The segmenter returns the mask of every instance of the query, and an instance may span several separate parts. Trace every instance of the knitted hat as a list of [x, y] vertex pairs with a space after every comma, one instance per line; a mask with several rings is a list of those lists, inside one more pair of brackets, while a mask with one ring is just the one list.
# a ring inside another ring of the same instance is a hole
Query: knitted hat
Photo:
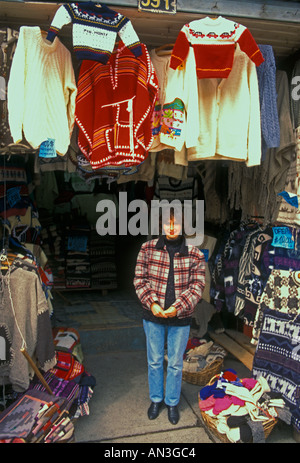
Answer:
[[240, 432], [240, 440], [244, 443], [248, 443], [252, 442], [252, 435], [251, 428], [247, 425], [249, 424], [243, 424], [239, 426]]
[[241, 426], [242, 424], [246, 424], [247, 422], [247, 417], [245, 416], [229, 416], [227, 419], [227, 424], [229, 428], [233, 428]]
[[236, 381], [237, 377], [238, 377], [236, 371], [230, 368], [226, 370], [225, 370], [223, 374], [222, 373], [222, 377], [228, 381]]

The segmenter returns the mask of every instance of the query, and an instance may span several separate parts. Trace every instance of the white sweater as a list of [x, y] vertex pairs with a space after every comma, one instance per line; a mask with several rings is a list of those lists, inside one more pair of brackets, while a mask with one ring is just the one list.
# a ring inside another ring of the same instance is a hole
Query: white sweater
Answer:
[[[227, 79], [198, 79], [196, 87], [194, 84], [195, 80], [194, 72], [190, 72], [186, 65], [184, 80], [184, 88], [189, 90], [189, 94], [193, 96], [189, 98], [189, 107], [186, 107], [187, 113], [183, 130], [160, 136], [163, 142], [168, 137], [168, 145], [178, 148], [184, 141], [188, 149], [188, 161], [197, 161], [207, 159], [217, 159], [241, 161], [245, 161], [247, 166], [261, 165], [261, 134], [260, 111], [258, 82], [255, 63], [237, 46], [232, 69]], [[168, 79], [166, 93], [168, 102], [172, 102], [182, 94], [182, 84]], [[172, 131], [172, 124], [165, 121]], [[197, 101], [197, 112], [193, 109]], [[190, 138], [185, 138], [188, 133]]]
[[199, 123], [197, 89], [197, 80], [195, 58], [193, 50], [190, 49], [184, 66], [175, 70], [169, 68], [167, 74], [167, 82], [162, 103], [161, 118], [161, 125], [159, 137], [161, 143], [173, 148], [178, 151], [182, 150], [184, 145], [188, 148], [196, 145], [199, 127]]
[[52, 44], [44, 40], [40, 28], [23, 26], [20, 30], [19, 38], [13, 60], [8, 85], [8, 112], [11, 134], [15, 143], [20, 142], [24, 136], [28, 143], [36, 150], [41, 144], [49, 138], [54, 139], [56, 152], [60, 155], [64, 155], [67, 151], [74, 124], [75, 102], [77, 90], [73, 67], [69, 50], [56, 37]]

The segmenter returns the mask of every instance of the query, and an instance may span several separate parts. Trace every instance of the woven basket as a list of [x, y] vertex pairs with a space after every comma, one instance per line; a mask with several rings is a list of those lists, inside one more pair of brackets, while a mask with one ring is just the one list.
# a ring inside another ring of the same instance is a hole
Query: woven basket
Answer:
[[207, 384], [214, 376], [221, 372], [223, 364], [223, 358], [219, 358], [214, 361], [206, 366], [201, 370], [197, 372], [190, 372], [183, 370], [182, 375], [182, 379], [187, 382], [193, 384], [203, 386]]
[[[211, 432], [220, 440], [225, 443], [233, 443], [227, 438], [226, 434], [224, 434], [220, 433], [217, 429], [217, 425], [218, 421], [217, 419], [210, 416], [200, 409], [201, 416], [203, 420], [204, 423]], [[264, 431], [265, 439], [269, 436], [278, 421], [276, 418], [271, 418], [263, 422], [263, 427]], [[208, 384], [208, 385], [212, 384], [216, 378], [217, 377], [213, 377]], [[201, 401], [200, 396], [200, 390], [198, 394], [198, 398], [199, 406]]]

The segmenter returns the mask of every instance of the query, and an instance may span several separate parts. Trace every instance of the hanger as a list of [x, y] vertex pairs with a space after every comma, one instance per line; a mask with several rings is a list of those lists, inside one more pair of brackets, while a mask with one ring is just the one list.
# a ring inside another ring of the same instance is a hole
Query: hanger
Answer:
[[170, 44], [165, 44], [156, 48], [155, 49], [156, 54], [160, 56], [167, 55], [167, 54], [171, 54], [172, 51], [174, 46], [174, 43], [168, 43]]
[[[214, 20], [218, 18], [219, 16], [220, 15], [216, 12], [217, 13], [211, 13], [213, 14], [209, 15], [210, 18]], [[218, 2], [217, 0], [215, 4], [211, 9], [212, 10], [219, 10], [218, 6]]]
[[40, 28], [42, 37], [46, 44], [52, 45], [52, 42], [51, 41], [47, 39], [48, 31], [42, 28]]

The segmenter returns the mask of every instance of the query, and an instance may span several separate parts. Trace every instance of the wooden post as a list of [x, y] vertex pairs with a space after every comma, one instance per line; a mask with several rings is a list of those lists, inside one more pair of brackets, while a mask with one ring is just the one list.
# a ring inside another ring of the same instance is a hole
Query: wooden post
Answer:
[[48, 392], [52, 395], [53, 395], [53, 393], [51, 389], [45, 380], [35, 364], [32, 359], [29, 355], [25, 348], [21, 348], [21, 351], [22, 353], [25, 357], [30, 365], [33, 369], [36, 374]]

